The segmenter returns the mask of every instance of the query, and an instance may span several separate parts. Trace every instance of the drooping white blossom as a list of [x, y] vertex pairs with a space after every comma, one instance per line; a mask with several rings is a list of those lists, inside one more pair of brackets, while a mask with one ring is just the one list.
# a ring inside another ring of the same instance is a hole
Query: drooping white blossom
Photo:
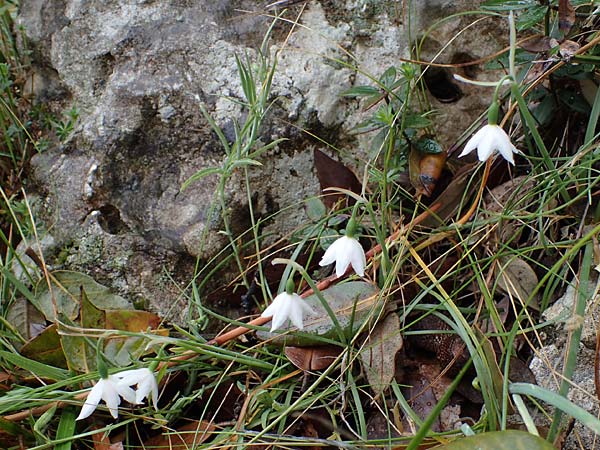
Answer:
[[150, 395], [152, 395], [152, 402], [155, 409], [158, 409], [157, 405], [158, 399], [158, 386], [154, 372], [147, 368], [141, 368], [137, 369], [127, 370], [113, 375], [121, 380], [120, 381], [128, 386], [138, 385], [135, 391], [135, 404], [142, 404], [144, 399], [146, 398], [150, 399]]
[[518, 151], [511, 141], [509, 137], [506, 133], [499, 125], [487, 124], [471, 137], [465, 146], [459, 157], [464, 156], [477, 148], [478, 159], [483, 162], [487, 161], [492, 154], [497, 151], [510, 163], [514, 165], [514, 160], [513, 153], [518, 153]]
[[271, 332], [281, 327], [289, 319], [298, 329], [302, 330], [303, 326], [304, 314], [307, 313], [313, 312], [312, 308], [296, 293], [289, 294], [286, 292], [282, 292], [276, 296], [271, 304], [265, 309], [261, 315], [261, 317], [268, 317], [272, 316]]
[[349, 265], [351, 265], [356, 274], [363, 278], [366, 264], [366, 259], [364, 251], [358, 240], [352, 237], [342, 236], [328, 247], [324, 255], [319, 263], [320, 266], [325, 266], [335, 262], [336, 264], [336, 276], [341, 277], [346, 271]]
[[106, 378], [101, 378], [93, 387], [90, 391], [81, 410], [79, 415], [76, 420], [81, 420], [90, 416], [95, 410], [102, 399], [108, 408], [111, 415], [115, 420], [118, 416], [118, 407], [121, 401], [121, 397], [131, 403], [136, 403], [136, 394], [134, 390], [120, 379], [114, 375], [110, 375]]

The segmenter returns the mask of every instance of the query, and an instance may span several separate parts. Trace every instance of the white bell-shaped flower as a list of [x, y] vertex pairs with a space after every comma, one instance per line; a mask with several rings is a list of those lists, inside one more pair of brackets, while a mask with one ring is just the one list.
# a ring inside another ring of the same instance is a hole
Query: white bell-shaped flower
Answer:
[[518, 151], [511, 141], [509, 137], [506, 133], [499, 125], [493, 124], [488, 124], [483, 127], [474, 135], [469, 140], [465, 146], [459, 157], [464, 156], [477, 148], [478, 159], [483, 162], [487, 161], [496, 150], [510, 163], [514, 165], [514, 160], [513, 153], [518, 153]]
[[135, 391], [135, 404], [142, 404], [144, 399], [146, 398], [150, 399], [150, 395], [152, 395], [152, 402], [155, 409], [158, 409], [157, 405], [158, 399], [158, 386], [154, 372], [147, 368], [141, 368], [137, 369], [127, 370], [113, 375], [116, 377], [123, 383], [128, 386], [138, 385]]
[[364, 251], [358, 240], [352, 237], [342, 236], [329, 246], [318, 265], [325, 266], [335, 262], [336, 264], [336, 277], [342, 277], [350, 264], [356, 274], [363, 278], [366, 264], [366, 259]]
[[307, 313], [313, 312], [312, 308], [296, 293], [292, 293], [290, 294], [284, 291], [276, 296], [271, 304], [265, 309], [261, 315], [261, 317], [272, 317], [271, 332], [281, 327], [289, 319], [298, 329], [303, 330], [303, 324], [304, 314]]
[[76, 420], [81, 420], [90, 416], [95, 411], [101, 399], [105, 402], [112, 417], [116, 419], [118, 416], [118, 407], [121, 401], [121, 397], [132, 404], [136, 402], [136, 394], [134, 390], [114, 375], [110, 375], [106, 378], [101, 378], [93, 387], [90, 391], [81, 410], [79, 415]]

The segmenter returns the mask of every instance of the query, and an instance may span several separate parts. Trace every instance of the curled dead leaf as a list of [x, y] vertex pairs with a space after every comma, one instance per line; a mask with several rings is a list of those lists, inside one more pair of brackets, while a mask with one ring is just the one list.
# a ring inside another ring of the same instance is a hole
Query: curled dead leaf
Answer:
[[333, 361], [339, 356], [342, 351], [342, 347], [331, 345], [324, 346], [304, 347], [297, 347], [287, 346], [284, 351], [289, 360], [297, 367], [303, 371], [316, 370], [322, 370], [330, 366]]
[[529, 301], [530, 296], [535, 289], [538, 283], [538, 278], [536, 274], [529, 264], [522, 259], [516, 256], [511, 258], [499, 258], [499, 264], [497, 265], [496, 272], [498, 287], [512, 297], [518, 299], [521, 304], [539, 310], [538, 300], [536, 295]]
[[394, 313], [390, 313], [381, 321], [376, 326], [369, 334], [360, 355], [366, 374], [369, 383], [374, 392], [378, 395], [388, 388], [394, 378], [395, 372], [395, 358], [396, 354], [403, 346], [403, 340], [400, 331], [400, 321], [398, 315]]

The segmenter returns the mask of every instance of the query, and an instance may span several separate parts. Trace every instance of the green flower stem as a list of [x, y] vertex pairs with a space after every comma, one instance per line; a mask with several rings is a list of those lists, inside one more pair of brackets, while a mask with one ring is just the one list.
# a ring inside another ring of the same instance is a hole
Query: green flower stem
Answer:
[[96, 346], [96, 351], [97, 369], [101, 379], [105, 379], [108, 378], [108, 369], [106, 363], [103, 358], [101, 349], [103, 340], [98, 338]]
[[509, 73], [511, 78], [515, 81], [517, 80], [516, 75], [516, 70], [515, 57], [517, 44], [516, 43], [516, 30], [513, 11], [511, 10], [508, 17], [509, 23], [509, 45], [510, 43], [509, 52]]
[[294, 274], [294, 270], [292, 270], [290, 274], [286, 283], [286, 293], [289, 295], [291, 295], [295, 293], [295, 285], [293, 279]]

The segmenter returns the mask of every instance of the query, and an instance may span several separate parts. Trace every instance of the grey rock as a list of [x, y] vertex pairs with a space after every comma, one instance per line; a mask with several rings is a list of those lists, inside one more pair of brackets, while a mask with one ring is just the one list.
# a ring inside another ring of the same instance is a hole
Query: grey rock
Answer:
[[[576, 281], [571, 282], [562, 296], [550, 307], [543, 314], [543, 320], [550, 322], [555, 322], [553, 326], [545, 328], [546, 340], [547, 344], [538, 349], [530, 364], [530, 368], [535, 376], [537, 384], [547, 389], [558, 392], [562, 380], [561, 376], [568, 348], [569, 330], [582, 326], [582, 337], [577, 353], [576, 364], [568, 397], [572, 402], [596, 416], [599, 412], [597, 399], [595, 393], [594, 369], [596, 350], [596, 333], [598, 321], [600, 314], [598, 310], [598, 294], [600, 287], [596, 273], [592, 272], [590, 286], [586, 295], [588, 299], [584, 317], [574, 317], [573, 311], [575, 302], [580, 290], [585, 288], [576, 285]], [[577, 422], [567, 436], [563, 448], [567, 450], [585, 448], [593, 448], [596, 437], [593, 431]], [[540, 425], [547, 426], [550, 425], [540, 417]], [[582, 448], [580, 442], [586, 443]]]
[[[251, 224], [247, 205], [252, 204], [256, 217], [269, 218], [264, 224], [265, 246], [308, 221], [301, 200], [320, 193], [312, 162], [313, 147], [325, 147], [299, 130], [306, 130], [340, 148], [340, 158], [354, 169], [375, 156], [368, 153], [370, 135], [355, 136], [351, 130], [369, 114], [358, 101], [341, 97], [341, 93], [354, 85], [369, 82], [366, 72], [376, 77], [407, 54], [411, 44], [402, 13], [386, 2], [326, 0], [294, 5], [286, 17], [291, 20], [275, 25], [269, 51], [279, 57], [272, 89], [273, 103], [258, 137], [263, 144], [284, 136], [289, 140], [261, 157], [262, 167], [249, 169], [249, 193], [242, 169], [235, 172], [223, 189], [224, 210], [216, 200], [217, 176], [208, 177], [181, 191], [183, 182], [200, 169], [221, 165], [226, 155], [198, 106], [204, 105], [230, 141], [235, 135], [233, 120], [243, 122], [246, 112], [240, 105], [242, 90], [236, 67], [235, 54], [254, 60], [271, 19], [265, 15], [244, 12], [262, 10], [251, 0], [188, 1], [114, 0], [21, 0], [19, 22], [25, 29], [33, 52], [35, 81], [27, 89], [56, 110], [77, 106], [81, 120], [69, 141], [33, 158], [33, 178], [45, 200], [44, 218], [48, 231], [69, 256], [61, 262], [65, 267], [89, 272], [124, 295], [145, 300], [151, 308], [171, 320], [186, 321], [184, 295], [198, 257], [202, 267], [216, 257], [228, 241], [222, 233], [221, 213], [225, 210], [234, 234], [245, 232]], [[455, 139], [456, 123], [466, 123], [487, 106], [487, 97], [478, 92], [464, 96], [454, 107], [467, 117], [444, 111], [445, 104], [433, 104], [450, 117], [441, 131], [445, 143]], [[453, 8], [443, 1], [414, 2], [417, 29], [422, 29], [446, 14], [478, 5], [477, 1], [454, 2]], [[465, 23], [457, 20], [432, 36], [430, 48], [455, 36]], [[473, 56], [493, 53], [499, 46], [494, 38], [487, 48], [478, 35], [466, 40], [478, 51]], [[452, 60], [465, 42], [458, 42], [443, 55], [446, 61]]]

